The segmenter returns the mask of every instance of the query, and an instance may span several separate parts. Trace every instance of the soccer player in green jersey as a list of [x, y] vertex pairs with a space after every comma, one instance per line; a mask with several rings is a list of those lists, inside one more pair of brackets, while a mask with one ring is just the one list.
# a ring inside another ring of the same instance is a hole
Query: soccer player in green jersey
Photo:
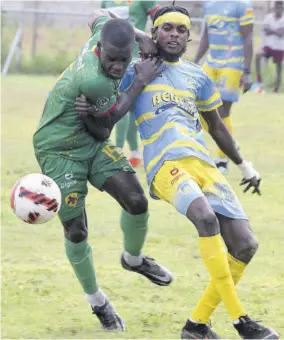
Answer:
[[[145, 31], [148, 15], [152, 19], [154, 14], [159, 8], [156, 1], [125, 0], [127, 1], [119, 0], [115, 0], [111, 1], [107, 0], [101, 0], [101, 8], [106, 8], [117, 15], [121, 18], [126, 19], [131, 22], [132, 25], [142, 31]], [[137, 128], [131, 114], [127, 114], [116, 124], [115, 133], [115, 143], [122, 151], [126, 140], [128, 142], [130, 150], [130, 155], [129, 162], [134, 167], [138, 167], [142, 161], [139, 149]], [[139, 54], [139, 47], [136, 43], [133, 53], [133, 58], [138, 58]]]
[[[55, 180], [62, 192], [62, 204], [59, 214], [64, 230], [66, 254], [95, 314], [106, 331], [123, 331], [125, 327], [123, 321], [108, 300], [105, 294], [98, 288], [92, 256], [92, 249], [88, 242], [88, 227], [85, 206], [88, 182], [94, 187], [111, 195], [123, 208], [120, 221], [124, 237], [124, 250], [121, 258], [122, 268], [142, 274], [157, 285], [169, 285], [172, 279], [171, 274], [152, 259], [143, 255], [141, 251], [146, 237], [148, 222], [148, 202], [132, 168], [121, 152], [107, 140], [111, 130], [107, 127], [102, 128], [102, 122], [107, 126], [113, 114], [118, 118], [127, 113], [134, 100], [144, 87], [158, 75], [158, 65], [155, 59], [142, 61], [136, 68], [136, 79], [126, 92], [119, 97], [116, 92], [119, 82], [132, 58], [135, 36], [134, 29], [130, 23], [122, 19], [112, 19], [100, 11], [91, 26], [93, 35], [82, 50], [78, 57], [61, 75], [47, 98], [39, 125], [33, 137], [33, 143], [36, 157], [43, 173]], [[91, 102], [97, 118], [89, 115], [80, 117], [76, 112], [74, 106], [76, 97], [82, 95]], [[154, 45], [149, 37], [136, 33], [136, 38], [144, 52], [151, 52]]]

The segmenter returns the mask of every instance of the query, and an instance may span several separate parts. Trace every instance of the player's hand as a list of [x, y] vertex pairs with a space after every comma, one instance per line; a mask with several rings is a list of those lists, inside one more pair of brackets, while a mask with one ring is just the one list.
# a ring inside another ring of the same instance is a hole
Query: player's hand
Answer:
[[250, 90], [250, 89], [252, 85], [252, 81], [251, 74], [249, 73], [243, 73], [242, 77], [241, 78], [241, 85], [243, 88], [243, 93], [245, 93]]
[[145, 34], [146, 35], [140, 35], [139, 38], [138, 42], [140, 51], [140, 56], [143, 60], [149, 58], [156, 56], [157, 56], [158, 52], [157, 46], [155, 42], [150, 37]]
[[251, 163], [244, 160], [243, 161], [239, 166], [240, 170], [242, 171], [243, 177], [242, 181], [240, 183], [241, 186], [245, 185], [244, 192], [245, 193], [251, 188], [253, 188], [252, 194], [256, 193], [261, 196], [260, 187], [260, 183], [261, 179], [260, 175], [253, 167]]
[[86, 116], [96, 113], [97, 107], [91, 104], [83, 94], [80, 95], [82, 96], [77, 97], [75, 103], [75, 109], [78, 114], [83, 117]]
[[141, 82], [143, 86], [145, 86], [152, 82], [154, 79], [166, 69], [166, 65], [162, 65], [162, 61], [154, 57], [155, 58], [149, 58], [136, 63], [134, 67], [136, 75], [136, 79], [137, 79]]

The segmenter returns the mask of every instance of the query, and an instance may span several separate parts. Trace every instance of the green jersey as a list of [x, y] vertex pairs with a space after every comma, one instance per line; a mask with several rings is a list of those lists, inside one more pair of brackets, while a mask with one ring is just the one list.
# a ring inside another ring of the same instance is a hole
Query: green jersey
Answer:
[[[120, 17], [120, 18], [129, 20], [133, 26], [140, 30], [145, 31], [147, 21], [147, 17], [153, 13], [158, 9], [157, 1], [150, 1], [130, 0], [126, 1], [118, 0], [114, 1], [102, 0], [101, 3], [101, 8], [106, 8], [110, 10]], [[134, 50], [134, 56], [138, 56], [139, 47], [137, 43]]]
[[35, 150], [37, 154], [54, 153], [77, 160], [85, 159], [92, 156], [97, 149], [98, 142], [88, 133], [83, 122], [75, 110], [74, 104], [77, 96], [84, 95], [90, 100], [96, 110], [95, 114], [106, 115], [114, 108], [117, 102], [116, 94], [119, 82], [108, 77], [104, 72], [101, 66], [100, 61], [96, 53], [96, 44], [100, 37], [101, 27], [110, 19], [106, 17], [100, 17], [94, 23], [92, 29], [92, 36], [81, 51], [77, 59], [61, 74], [52, 90], [48, 95], [39, 125], [33, 137], [33, 142]]

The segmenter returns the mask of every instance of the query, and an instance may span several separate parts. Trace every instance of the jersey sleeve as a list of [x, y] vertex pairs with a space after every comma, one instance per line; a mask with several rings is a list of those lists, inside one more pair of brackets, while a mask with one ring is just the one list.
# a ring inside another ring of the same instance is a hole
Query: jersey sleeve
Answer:
[[121, 81], [119, 88], [118, 93], [121, 94], [127, 90], [132, 84], [134, 80], [135, 77], [134, 66], [129, 66], [129, 67], [124, 75], [124, 76]]
[[242, 0], [237, 2], [238, 8], [238, 16], [240, 23], [241, 26], [250, 25], [248, 24], [253, 24], [254, 20], [254, 15], [251, 1]]
[[216, 109], [221, 106], [222, 106], [222, 102], [219, 91], [218, 90], [213, 81], [206, 75], [205, 76], [205, 81], [199, 90], [198, 94], [197, 95], [196, 102], [198, 111], [202, 112], [215, 110]]
[[151, 15], [155, 13], [159, 8], [159, 4], [158, 6], [157, 1], [142, 1], [142, 5], [144, 10], [147, 14], [147, 15]]

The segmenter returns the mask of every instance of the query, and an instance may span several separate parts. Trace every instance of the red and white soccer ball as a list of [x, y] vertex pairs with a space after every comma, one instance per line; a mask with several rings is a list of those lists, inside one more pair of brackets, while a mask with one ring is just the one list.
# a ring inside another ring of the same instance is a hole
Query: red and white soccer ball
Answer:
[[26, 223], [35, 224], [41, 224], [50, 221], [59, 211], [61, 204], [61, 193], [57, 184], [49, 177], [45, 175], [37, 173], [33, 173], [23, 177], [16, 182], [12, 189], [10, 197], [10, 204], [16, 216]]

